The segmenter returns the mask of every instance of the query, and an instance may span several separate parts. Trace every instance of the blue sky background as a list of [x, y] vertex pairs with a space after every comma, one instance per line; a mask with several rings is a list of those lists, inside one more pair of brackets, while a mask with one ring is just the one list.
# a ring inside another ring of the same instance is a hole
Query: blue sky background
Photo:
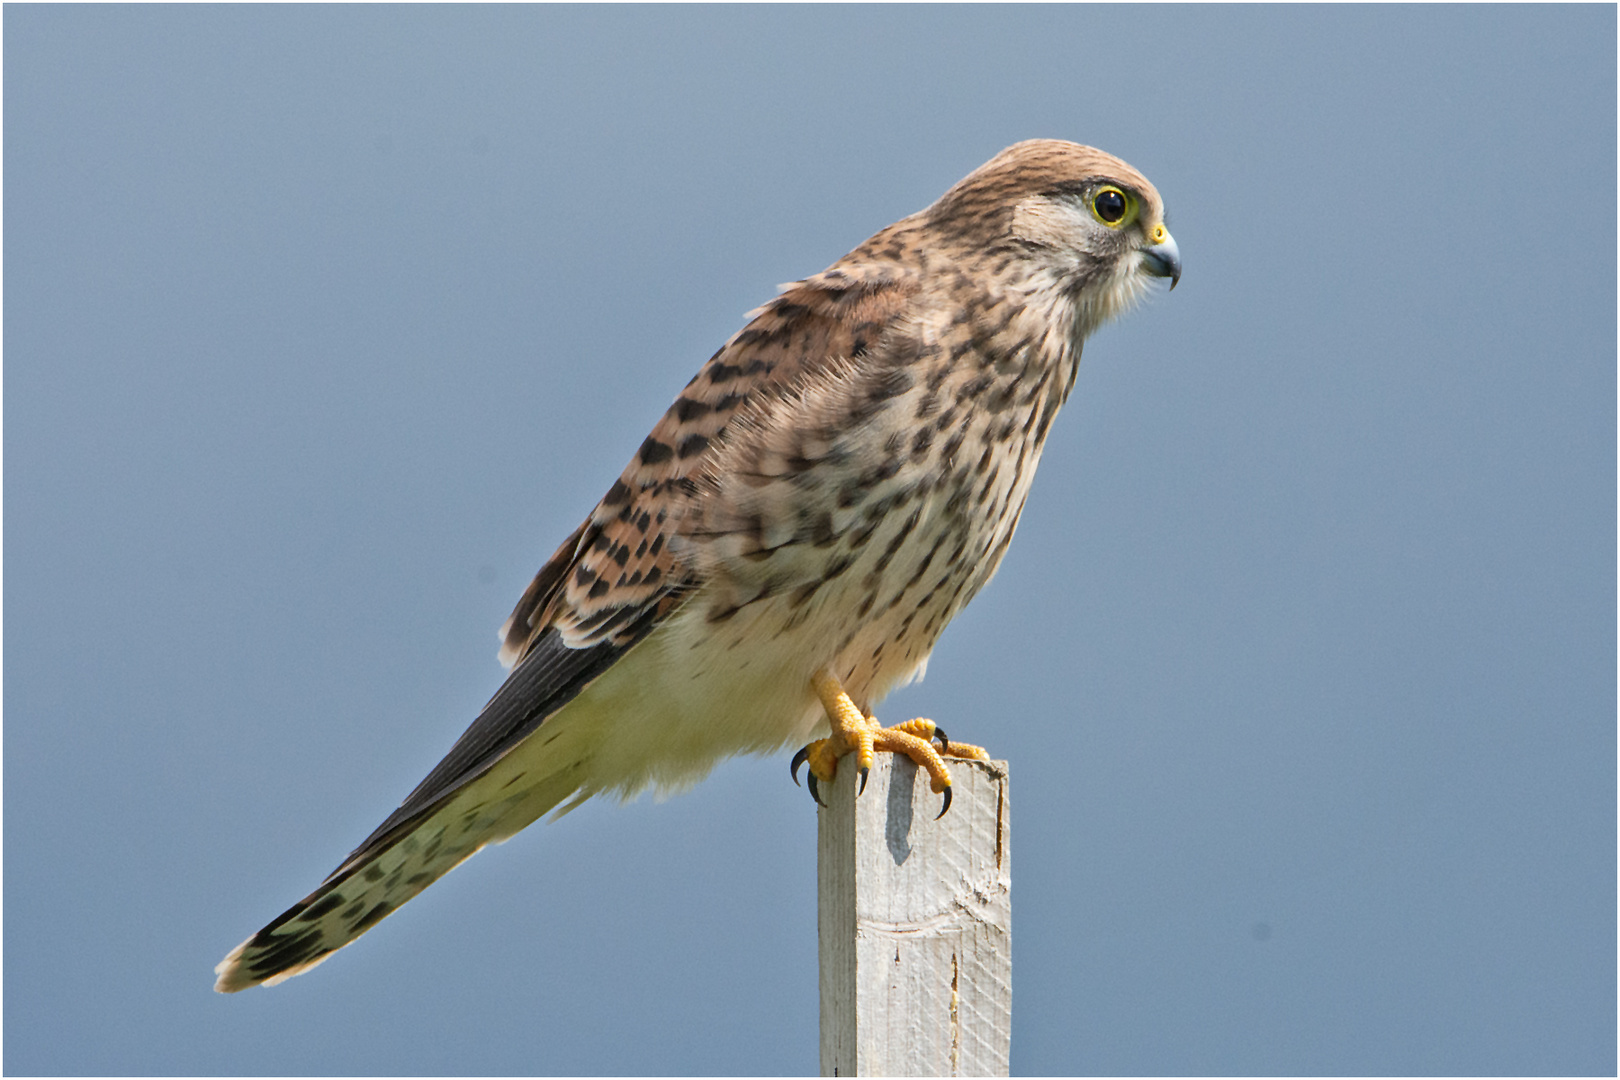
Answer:
[[1040, 135], [1089, 142], [1130, 160], [1162, 191], [1187, 267], [1180, 287], [1094, 338], [1002, 573], [942, 640], [925, 683], [890, 699], [880, 716], [931, 715], [1013, 763], [1015, 1069], [1023, 1073], [1612, 1073], [1615, 1068], [1616, 13], [1614, 8], [438, 8], [8, 6], [4, 11], [5, 1067], [9, 1073], [806, 1073], [818, 1067], [813, 810], [780, 759], [731, 761], [689, 796], [586, 808], [474, 859], [312, 975], [229, 998], [211, 992], [213, 963], [308, 890], [410, 790], [499, 684], [495, 631], [540, 562], [598, 498], [682, 384], [775, 285], [818, 270], [1015, 140]]

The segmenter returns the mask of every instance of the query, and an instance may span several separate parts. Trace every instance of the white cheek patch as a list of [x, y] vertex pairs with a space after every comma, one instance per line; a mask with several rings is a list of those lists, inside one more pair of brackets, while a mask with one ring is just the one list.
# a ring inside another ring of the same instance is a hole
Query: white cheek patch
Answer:
[[1075, 202], [1067, 200], [1057, 200], [1044, 196], [1035, 196], [1023, 200], [1015, 206], [1012, 218], [1011, 231], [1014, 238], [1056, 248], [1072, 247], [1091, 230], [1092, 223], [1082, 207]]

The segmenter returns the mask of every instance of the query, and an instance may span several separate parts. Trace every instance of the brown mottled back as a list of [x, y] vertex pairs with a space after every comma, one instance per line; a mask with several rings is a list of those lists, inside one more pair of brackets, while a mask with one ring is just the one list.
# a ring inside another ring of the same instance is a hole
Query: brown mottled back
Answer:
[[662, 417], [593, 513], [541, 569], [503, 628], [502, 661], [513, 664], [547, 626], [556, 625], [570, 646], [581, 647], [609, 638], [651, 603], [675, 600], [691, 576], [672, 542], [703, 472], [739, 410], [794, 385], [795, 381], [835, 360], [863, 355], [915, 287], [889, 274], [860, 275], [834, 270], [794, 285], [750, 315], [752, 320], [711, 357]]

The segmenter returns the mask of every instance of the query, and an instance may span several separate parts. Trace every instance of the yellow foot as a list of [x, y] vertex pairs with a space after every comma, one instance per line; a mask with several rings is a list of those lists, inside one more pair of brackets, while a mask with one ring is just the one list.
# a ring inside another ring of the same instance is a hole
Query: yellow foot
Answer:
[[[988, 760], [989, 754], [980, 747], [952, 741], [930, 720], [918, 718], [885, 729], [874, 720], [860, 712], [835, 676], [823, 670], [812, 677], [812, 684], [827, 713], [832, 730], [831, 736], [803, 747], [792, 759], [790, 769], [796, 784], [798, 767], [808, 762], [807, 786], [816, 803], [824, 805], [819, 798], [818, 781], [831, 781], [836, 775], [838, 759], [853, 751], [861, 777], [858, 794], [863, 792], [876, 752], [903, 754], [929, 774], [932, 792], [944, 795], [943, 806], [938, 817], [942, 817], [951, 805], [951, 777], [942, 755], [966, 759]], [[931, 742], [936, 738], [941, 746], [937, 752]]]

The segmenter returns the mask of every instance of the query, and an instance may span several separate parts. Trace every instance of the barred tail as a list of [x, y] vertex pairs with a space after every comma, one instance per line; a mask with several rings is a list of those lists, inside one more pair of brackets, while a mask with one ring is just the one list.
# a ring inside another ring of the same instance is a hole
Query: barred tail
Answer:
[[274, 985], [311, 969], [361, 935], [487, 844], [506, 839], [572, 795], [578, 788], [577, 774], [573, 769], [525, 785], [498, 766], [421, 815], [364, 844], [316, 890], [230, 952], [216, 967], [216, 991], [230, 994], [259, 984]]

